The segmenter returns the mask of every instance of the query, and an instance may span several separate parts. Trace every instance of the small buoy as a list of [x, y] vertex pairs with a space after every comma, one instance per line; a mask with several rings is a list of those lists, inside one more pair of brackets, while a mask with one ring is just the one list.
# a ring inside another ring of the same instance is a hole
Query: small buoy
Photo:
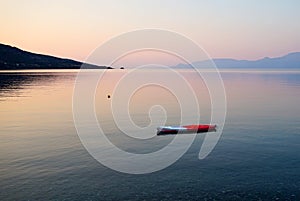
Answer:
[[109, 95], [106, 97], [110, 98], [110, 95]]

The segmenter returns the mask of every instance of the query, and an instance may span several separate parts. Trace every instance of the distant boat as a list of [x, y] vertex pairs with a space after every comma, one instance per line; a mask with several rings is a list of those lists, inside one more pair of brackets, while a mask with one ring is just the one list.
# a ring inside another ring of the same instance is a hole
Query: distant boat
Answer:
[[204, 125], [198, 124], [200, 125], [196, 125], [178, 126], [161, 126], [157, 128], [157, 135], [163, 135], [176, 134], [193, 133], [200, 133], [207, 132], [216, 131], [217, 125]]

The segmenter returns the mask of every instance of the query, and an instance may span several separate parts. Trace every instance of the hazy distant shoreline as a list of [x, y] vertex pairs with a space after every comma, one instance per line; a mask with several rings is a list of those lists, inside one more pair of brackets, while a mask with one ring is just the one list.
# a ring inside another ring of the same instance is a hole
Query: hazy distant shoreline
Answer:
[[[14, 47], [8, 45], [0, 44], [0, 70], [55, 70], [59, 69], [64, 70], [71, 69], [81, 69], [83, 63], [85, 68], [90, 69], [113, 69], [112, 67], [106, 66], [100, 66], [92, 64], [88, 64], [70, 59], [60, 58], [52, 56], [33, 53]], [[193, 65], [183, 64], [179, 64], [175, 66], [172, 66], [172, 68], [177, 69], [185, 69], [193, 67], [204, 69], [212, 65], [212, 60], [218, 69], [231, 69], [246, 70], [250, 69], [263, 70], [276, 70], [280, 69], [293, 70], [300, 70], [300, 52], [294, 52], [281, 57], [271, 58], [266, 57], [262, 59], [252, 61], [248, 60], [222, 59], [215, 59], [203, 61], [198, 61], [191, 64]]]

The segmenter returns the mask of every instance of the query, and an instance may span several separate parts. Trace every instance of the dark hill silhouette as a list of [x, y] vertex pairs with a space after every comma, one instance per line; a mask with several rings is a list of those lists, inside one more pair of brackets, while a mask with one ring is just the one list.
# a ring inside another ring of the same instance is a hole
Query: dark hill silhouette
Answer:
[[[52, 56], [45, 55], [33, 53], [19, 49], [20, 48], [13, 47], [8, 45], [0, 44], [0, 70], [11, 70], [34, 69], [79, 69], [83, 63], [69, 59], [65, 59]], [[111, 67], [93, 65], [91, 64], [85, 64], [85, 68], [86, 67], [93, 69], [105, 69]]]

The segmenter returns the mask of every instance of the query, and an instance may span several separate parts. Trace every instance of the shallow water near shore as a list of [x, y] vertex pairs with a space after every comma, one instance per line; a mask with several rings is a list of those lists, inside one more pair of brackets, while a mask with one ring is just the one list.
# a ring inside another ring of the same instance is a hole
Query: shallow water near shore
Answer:
[[[277, 71], [273, 72], [245, 71], [221, 71], [227, 98], [227, 116], [222, 136], [214, 150], [204, 160], [199, 160], [198, 156], [205, 134], [197, 135], [193, 144], [184, 156], [172, 165], [160, 171], [143, 175], [131, 175], [114, 171], [100, 164], [86, 151], [79, 139], [73, 122], [72, 105], [73, 90], [77, 71], [28, 71], [16, 72], [10, 71], [0, 72], [0, 162], [0, 200], [206, 200], [300, 200], [300, 194], [300, 86], [300, 72]], [[118, 135], [118, 130], [108, 109], [109, 101], [105, 99], [111, 91], [115, 78], [125, 71], [110, 70], [107, 78], [110, 83], [102, 91], [98, 91], [95, 108], [101, 124], [103, 125], [109, 139], [122, 149], [133, 153], [146, 153], [158, 150], [171, 142], [174, 136], [154, 137], [148, 140], [132, 141], [125, 136]], [[176, 126], [180, 121], [180, 109], [175, 97], [170, 93], [156, 87], [140, 89], [132, 98], [129, 109], [133, 120], [138, 126], [143, 127], [149, 124], [148, 110], [152, 105], [159, 104], [164, 107], [168, 115], [167, 124]], [[210, 114], [210, 106], [209, 93], [201, 81], [191, 71], [184, 72], [200, 101], [201, 121], [209, 124]], [[159, 91], [161, 98], [150, 98]]]

